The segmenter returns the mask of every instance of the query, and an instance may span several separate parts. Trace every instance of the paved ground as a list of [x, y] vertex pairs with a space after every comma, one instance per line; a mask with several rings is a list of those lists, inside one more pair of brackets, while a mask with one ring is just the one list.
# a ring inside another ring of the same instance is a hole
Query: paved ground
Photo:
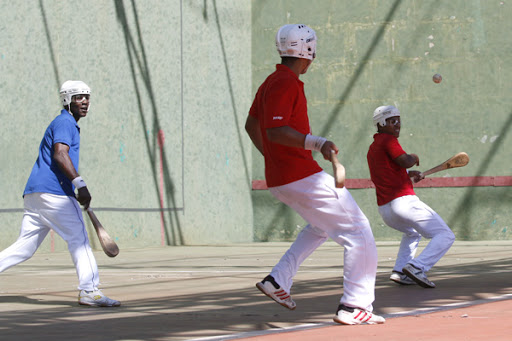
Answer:
[[[429, 321], [434, 324], [424, 335], [434, 334], [429, 339], [441, 340], [443, 329], [455, 325], [445, 317], [456, 316], [459, 322], [460, 335], [468, 335], [464, 340], [482, 339], [468, 329], [484, 321], [512, 319], [512, 241], [498, 242], [456, 242], [449, 252], [428, 275], [437, 285], [437, 289], [423, 289], [417, 286], [398, 286], [388, 280], [397, 249], [397, 243], [378, 243], [379, 259], [375, 310], [389, 319], [384, 326], [334, 326], [332, 318], [341, 294], [342, 252], [340, 247], [331, 242], [325, 244], [306, 260], [295, 279], [292, 294], [297, 304], [296, 311], [288, 311], [262, 295], [253, 285], [266, 275], [291, 243], [270, 243], [218, 246], [175, 247], [123, 250], [114, 260], [97, 251], [103, 292], [122, 301], [122, 307], [108, 309], [88, 308], [77, 306], [76, 276], [68, 253], [38, 253], [30, 260], [0, 274], [0, 337], [1, 341], [14, 340], [181, 340], [200, 339], [221, 340], [246, 338], [265, 339], [279, 335], [278, 339], [285, 340], [286, 331], [314, 333], [316, 339], [336, 339], [328, 336], [316, 338], [332, 328], [346, 336], [357, 331], [382, 339], [376, 331], [400, 329], [400, 323], [411, 325], [411, 319]], [[493, 324], [492, 340], [510, 339], [510, 322], [501, 330]], [[488, 313], [481, 317], [487, 302], [501, 306], [489, 310], [502, 314], [496, 317]], [[482, 304], [476, 312], [468, 306]], [[301, 340], [295, 333], [294, 340]]]

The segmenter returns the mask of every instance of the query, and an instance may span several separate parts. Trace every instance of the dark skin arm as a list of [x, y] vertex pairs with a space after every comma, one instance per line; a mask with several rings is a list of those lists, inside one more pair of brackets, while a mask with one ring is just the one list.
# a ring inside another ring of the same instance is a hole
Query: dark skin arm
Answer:
[[[304, 148], [305, 135], [288, 126], [281, 126], [283, 127], [270, 128], [266, 130], [269, 141], [291, 147]], [[245, 128], [253, 143], [263, 156], [264, 155], [263, 142], [258, 119], [250, 115], [248, 115], [246, 122]], [[339, 151], [336, 145], [331, 141], [326, 141], [322, 147], [321, 152], [325, 160], [331, 160], [331, 150], [335, 150], [336, 154]]]
[[245, 126], [245, 129], [252, 141], [255, 146], [260, 152], [264, 156], [264, 152], [262, 139], [261, 132], [259, 127], [259, 123], [258, 119], [250, 115], [248, 115]]
[[[299, 132], [292, 128], [288, 126], [281, 126], [283, 127], [270, 128], [266, 130], [267, 136], [269, 141], [291, 147], [304, 148], [304, 144], [306, 135]], [[326, 141], [322, 147], [320, 152], [321, 152], [325, 160], [331, 160], [331, 150], [334, 150], [337, 154], [339, 150], [335, 144], [331, 141]]]
[[[72, 180], [79, 176], [79, 175], [74, 166], [69, 155], [69, 146], [65, 144], [59, 143], [54, 144], [54, 153], [53, 158], [57, 164], [60, 170], [65, 174], [68, 179]], [[77, 200], [82, 204], [86, 210], [89, 206], [92, 198], [86, 186], [79, 189], [78, 190]]]
[[[409, 168], [415, 166], [419, 166], [419, 157], [415, 154], [403, 154], [393, 160], [396, 163], [401, 167], [404, 168]], [[412, 170], [414, 171], [409, 171], [409, 177], [413, 178], [413, 182], [417, 182], [421, 180], [425, 178], [421, 174], [421, 172]]]

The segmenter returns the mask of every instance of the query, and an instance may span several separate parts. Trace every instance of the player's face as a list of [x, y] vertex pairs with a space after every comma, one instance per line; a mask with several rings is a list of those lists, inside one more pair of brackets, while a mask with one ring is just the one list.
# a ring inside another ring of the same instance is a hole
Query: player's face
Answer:
[[400, 134], [401, 124], [400, 118], [399, 116], [395, 116], [386, 119], [386, 126], [382, 127], [380, 127], [380, 132], [390, 134], [398, 138]]
[[307, 61], [307, 63], [303, 69], [301, 73], [301, 74], [305, 74], [308, 70], [313, 61], [313, 60], [304, 59], [302, 60]]
[[86, 116], [89, 108], [90, 100], [90, 95], [86, 94], [79, 94], [74, 96], [73, 95], [70, 105], [70, 110], [77, 121], [81, 118]]

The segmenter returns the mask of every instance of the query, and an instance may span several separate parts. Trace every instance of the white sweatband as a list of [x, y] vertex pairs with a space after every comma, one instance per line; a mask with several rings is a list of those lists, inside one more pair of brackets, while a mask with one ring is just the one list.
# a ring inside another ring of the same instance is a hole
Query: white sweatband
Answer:
[[320, 151], [322, 147], [327, 140], [326, 138], [321, 137], [308, 134], [305, 139], [304, 148], [307, 150], [311, 150]]
[[86, 187], [86, 183], [85, 182], [82, 178], [83, 177], [79, 176], [72, 180], [72, 184], [74, 185], [77, 190], [83, 187]]

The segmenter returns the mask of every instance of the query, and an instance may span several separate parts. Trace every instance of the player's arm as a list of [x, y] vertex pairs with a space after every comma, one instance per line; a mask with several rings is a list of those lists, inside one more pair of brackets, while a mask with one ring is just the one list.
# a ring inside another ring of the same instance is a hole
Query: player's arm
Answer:
[[415, 166], [419, 166], [419, 157], [415, 154], [406, 154], [406, 153], [399, 156], [393, 160], [398, 165], [403, 168], [409, 168]]
[[[72, 181], [80, 177], [75, 168], [69, 155], [69, 146], [65, 144], [61, 143], [55, 143], [54, 148], [54, 152], [53, 159], [57, 164], [59, 168], [64, 174], [69, 179]], [[88, 208], [91, 200], [91, 196], [86, 186], [78, 188], [78, 194], [77, 199], [80, 203], [86, 209]], [[75, 187], [79, 187], [76, 184]]]
[[261, 132], [259, 124], [259, 120], [255, 117], [251, 115], [248, 115], [245, 126], [245, 129], [252, 141], [255, 146], [260, 152], [264, 156], [264, 152], [262, 139]]
[[[269, 141], [291, 147], [300, 148], [311, 150], [316, 150], [321, 152], [325, 160], [330, 160], [331, 156], [331, 149], [338, 153], [338, 148], [333, 142], [325, 139], [310, 135], [303, 134], [294, 129], [289, 126], [277, 127], [266, 129], [267, 137]], [[310, 141], [306, 141], [306, 137], [310, 139]]]
[[[393, 161], [403, 168], [409, 168], [415, 165], [419, 166], [419, 157], [415, 154], [402, 154]], [[420, 171], [410, 170], [412, 171], [408, 171], [408, 175], [414, 182], [418, 182], [425, 178], [424, 177]]]

